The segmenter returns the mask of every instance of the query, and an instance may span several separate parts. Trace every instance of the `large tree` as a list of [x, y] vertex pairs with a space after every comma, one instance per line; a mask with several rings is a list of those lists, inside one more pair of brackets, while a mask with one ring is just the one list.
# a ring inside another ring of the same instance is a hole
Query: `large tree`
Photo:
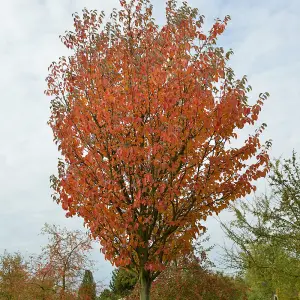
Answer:
[[191, 241], [203, 228], [201, 221], [227, 207], [230, 202], [255, 190], [254, 181], [266, 175], [269, 160], [266, 148], [260, 144], [260, 135], [266, 124], [258, 127], [255, 133], [240, 141], [239, 146], [231, 145], [239, 136], [239, 129], [255, 123], [267, 94], [260, 94], [259, 99], [252, 106], [248, 102], [246, 77], [235, 79], [233, 71], [226, 64], [232, 51], [225, 53], [222, 47], [217, 46], [217, 38], [224, 30], [229, 18], [218, 20], [207, 34], [202, 31], [203, 17], [185, 3], [178, 8], [175, 0], [166, 1], [166, 24], [161, 27], [156, 25], [152, 16], [152, 7], [148, 0], [133, 0], [128, 3], [121, 0], [121, 11], [113, 11], [110, 22], [103, 26], [103, 13], [84, 10], [82, 19], [78, 14], [74, 15], [75, 32], [66, 32], [61, 41], [74, 53], [51, 64], [46, 94], [52, 95], [50, 125], [63, 158], [59, 160], [57, 177], [52, 176], [52, 186], [56, 192], [54, 197], [67, 212], [67, 216], [77, 215], [83, 218], [93, 237], [100, 240], [105, 257], [114, 264], [135, 270], [139, 275], [141, 286], [141, 299], [148, 299], [151, 283], [170, 262], [191, 249]]

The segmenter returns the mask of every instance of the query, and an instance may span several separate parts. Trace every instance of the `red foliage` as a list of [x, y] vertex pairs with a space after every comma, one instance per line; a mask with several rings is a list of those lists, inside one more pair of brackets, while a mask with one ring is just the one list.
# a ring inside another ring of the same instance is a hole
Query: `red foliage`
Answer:
[[103, 15], [93, 11], [84, 10], [82, 19], [75, 13], [74, 20], [75, 32], [68, 32], [62, 39], [65, 45], [73, 51], [73, 55], [51, 64], [46, 93], [53, 97], [49, 124], [53, 128], [54, 138], [64, 158], [58, 165], [59, 176], [52, 180], [56, 199], [67, 212], [67, 216], [82, 216], [94, 237], [99, 239], [106, 258], [117, 266], [131, 266], [138, 271], [144, 270], [152, 281], [168, 263], [183, 253], [190, 251], [191, 240], [203, 229], [201, 221], [227, 207], [230, 201], [244, 196], [255, 190], [254, 181], [267, 174], [269, 158], [265, 148], [259, 143], [264, 124], [244, 141], [241, 147], [233, 147], [231, 143], [239, 137], [238, 130], [255, 123], [266, 95], [262, 94], [254, 105], [248, 104], [246, 78], [235, 81], [233, 71], [226, 65], [229, 55], [216, 45], [217, 38], [224, 30], [230, 17], [215, 23], [206, 36], [202, 29], [202, 17], [197, 18], [197, 12], [185, 4], [180, 8], [176, 8], [175, 1], [167, 1], [167, 24], [160, 28], [156, 26], [152, 17], [152, 9], [147, 0], [134, 0], [127, 4], [121, 0], [122, 10], [112, 13], [112, 23], [101, 29]]

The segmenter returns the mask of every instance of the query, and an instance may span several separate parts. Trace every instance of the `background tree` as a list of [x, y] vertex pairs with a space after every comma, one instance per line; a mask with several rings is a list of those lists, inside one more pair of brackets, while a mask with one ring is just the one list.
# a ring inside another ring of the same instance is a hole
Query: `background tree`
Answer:
[[244, 255], [243, 257], [245, 266], [248, 266], [244, 271], [244, 275], [246, 283], [251, 289], [249, 292], [249, 299], [257, 300], [262, 299], [260, 300], [271, 298], [275, 293], [281, 299], [287, 300], [290, 299], [298, 299], [299, 287], [299, 280], [294, 276], [298, 273], [299, 275], [299, 261], [291, 257], [280, 247], [276, 247], [276, 245], [268, 244], [261, 244], [257, 243], [254, 245], [250, 245], [248, 250], [251, 256], [251, 257]]
[[94, 238], [99, 239], [106, 258], [116, 265], [131, 269], [140, 275], [141, 299], [148, 299], [151, 283], [171, 261], [191, 251], [191, 241], [203, 228], [201, 221], [227, 207], [230, 202], [255, 190], [254, 181], [265, 176], [268, 169], [268, 155], [265, 147], [260, 145], [260, 135], [264, 128], [264, 123], [237, 148], [231, 144], [239, 135], [238, 130], [255, 123], [267, 94], [261, 94], [254, 106], [248, 103], [247, 93], [252, 88], [246, 85], [246, 76], [238, 81], [227, 64], [231, 51], [225, 53], [222, 47], [216, 45], [218, 36], [223, 33], [229, 18], [217, 20], [207, 35], [202, 31], [203, 17], [185, 3], [178, 8], [175, 1], [169, 0], [166, 6], [166, 25], [160, 28], [156, 25], [152, 16], [152, 5], [146, 0], [120, 1], [122, 9], [118, 12], [114, 9], [109, 23], [102, 27], [103, 13], [84, 10], [82, 19], [78, 14], [74, 15], [75, 31], [66, 33], [61, 39], [67, 47], [73, 50], [73, 55], [51, 64], [46, 94], [52, 95], [50, 125], [63, 158], [58, 164], [58, 177], [52, 176], [52, 186], [56, 193], [54, 197], [67, 212], [67, 216], [77, 215], [83, 217]]
[[119, 268], [120, 269], [115, 269], [112, 273], [112, 278], [109, 285], [110, 288], [113, 293], [118, 296], [123, 297], [129, 294], [134, 288], [138, 280], [138, 278], [137, 274], [129, 271], [125, 269]]
[[229, 225], [223, 224], [226, 235], [235, 243], [235, 248], [231, 249], [227, 249], [226, 257], [230, 259], [229, 263], [243, 272], [252, 290], [251, 295], [252, 299], [266, 299], [266, 297], [270, 297], [277, 291], [280, 299], [297, 299], [300, 288], [300, 224], [299, 220], [300, 206], [300, 168], [296, 158], [296, 154], [294, 152], [291, 159], [277, 160], [272, 164], [269, 180], [271, 188], [271, 197], [265, 196], [255, 198], [253, 203], [241, 203], [240, 206], [232, 207], [236, 218]]
[[57, 280], [56, 271], [49, 262], [45, 261], [41, 255], [32, 255], [28, 264], [29, 268], [30, 275], [31, 295], [32, 299], [40, 299], [44, 300], [53, 299], [57, 298]]
[[89, 270], [85, 270], [84, 276], [81, 284], [79, 289], [78, 298], [82, 300], [95, 300], [96, 298], [96, 284], [94, 280], [92, 272]]
[[28, 283], [30, 278], [29, 273], [27, 267], [27, 263], [24, 259], [22, 255], [19, 253], [10, 254], [5, 251], [0, 257], [0, 299], [29, 299], [29, 288]]
[[45, 224], [41, 233], [48, 236], [48, 244], [42, 249], [41, 259], [44, 266], [44, 272], [50, 272], [51, 276], [55, 278], [55, 283], [56, 289], [62, 296], [75, 289], [80, 278], [82, 278], [84, 270], [91, 267], [91, 261], [88, 256], [91, 248], [91, 241], [88, 235], [78, 230], [68, 230], [59, 226]]
[[270, 230], [269, 237], [286, 249], [291, 255], [300, 259], [300, 166], [295, 152], [294, 150], [290, 159], [276, 160], [272, 167], [272, 172], [270, 176], [270, 185], [273, 191], [272, 202], [269, 208], [266, 206], [265, 218], [270, 221]]
[[103, 290], [98, 298], [100, 300], [118, 300], [119, 298], [118, 296], [114, 294], [111, 290], [106, 288], [106, 289]]

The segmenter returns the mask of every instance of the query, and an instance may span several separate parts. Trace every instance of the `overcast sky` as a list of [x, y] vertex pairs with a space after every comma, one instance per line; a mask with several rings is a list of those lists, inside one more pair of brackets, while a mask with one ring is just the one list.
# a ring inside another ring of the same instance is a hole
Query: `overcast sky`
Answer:
[[[84, 8], [103, 10], [109, 15], [113, 7], [119, 7], [118, 0], [0, 0], [0, 87], [1, 93], [0, 104], [0, 185], [0, 254], [4, 250], [37, 253], [45, 241], [38, 233], [45, 222], [58, 224], [71, 229], [82, 229], [82, 221], [78, 219], [66, 219], [61, 207], [52, 202], [48, 176], [56, 172], [58, 153], [52, 139], [52, 133], [46, 123], [50, 114], [49, 105], [50, 99], [42, 94], [46, 87], [45, 81], [48, 66], [60, 56], [69, 54], [58, 37], [66, 30], [72, 30], [73, 22], [71, 14]], [[230, 62], [237, 76], [248, 75], [249, 82], [253, 88], [252, 99], [255, 100], [258, 93], [268, 91], [271, 95], [263, 109], [259, 122], [266, 122], [268, 127], [264, 134], [265, 139], [273, 139], [271, 157], [289, 156], [294, 148], [298, 152], [300, 148], [299, 131], [299, 105], [300, 61], [299, 57], [300, 35], [300, 0], [190, 0], [188, 2], [206, 16], [206, 29], [211, 25], [214, 18], [230, 14], [232, 19], [226, 32], [220, 40], [220, 44], [226, 49], [233, 48], [235, 54]], [[97, 280], [109, 281], [112, 268], [95, 246], [93, 257], [97, 262], [98, 271], [95, 276]], [[223, 235], [216, 220], [212, 218], [207, 222], [212, 243], [222, 243]], [[164, 16], [164, 0], [152, 1], [154, 5], [154, 13], [158, 23], [162, 24]], [[225, 220], [231, 218], [227, 212], [221, 215]], [[264, 189], [262, 183], [259, 190]]]

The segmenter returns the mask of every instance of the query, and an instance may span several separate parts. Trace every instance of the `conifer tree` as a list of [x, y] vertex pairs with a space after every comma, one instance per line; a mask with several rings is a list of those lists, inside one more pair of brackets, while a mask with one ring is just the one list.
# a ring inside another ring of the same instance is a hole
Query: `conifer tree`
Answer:
[[94, 280], [92, 272], [89, 270], [85, 270], [84, 276], [81, 284], [79, 289], [78, 298], [81, 300], [95, 300], [96, 298], [96, 284]]

